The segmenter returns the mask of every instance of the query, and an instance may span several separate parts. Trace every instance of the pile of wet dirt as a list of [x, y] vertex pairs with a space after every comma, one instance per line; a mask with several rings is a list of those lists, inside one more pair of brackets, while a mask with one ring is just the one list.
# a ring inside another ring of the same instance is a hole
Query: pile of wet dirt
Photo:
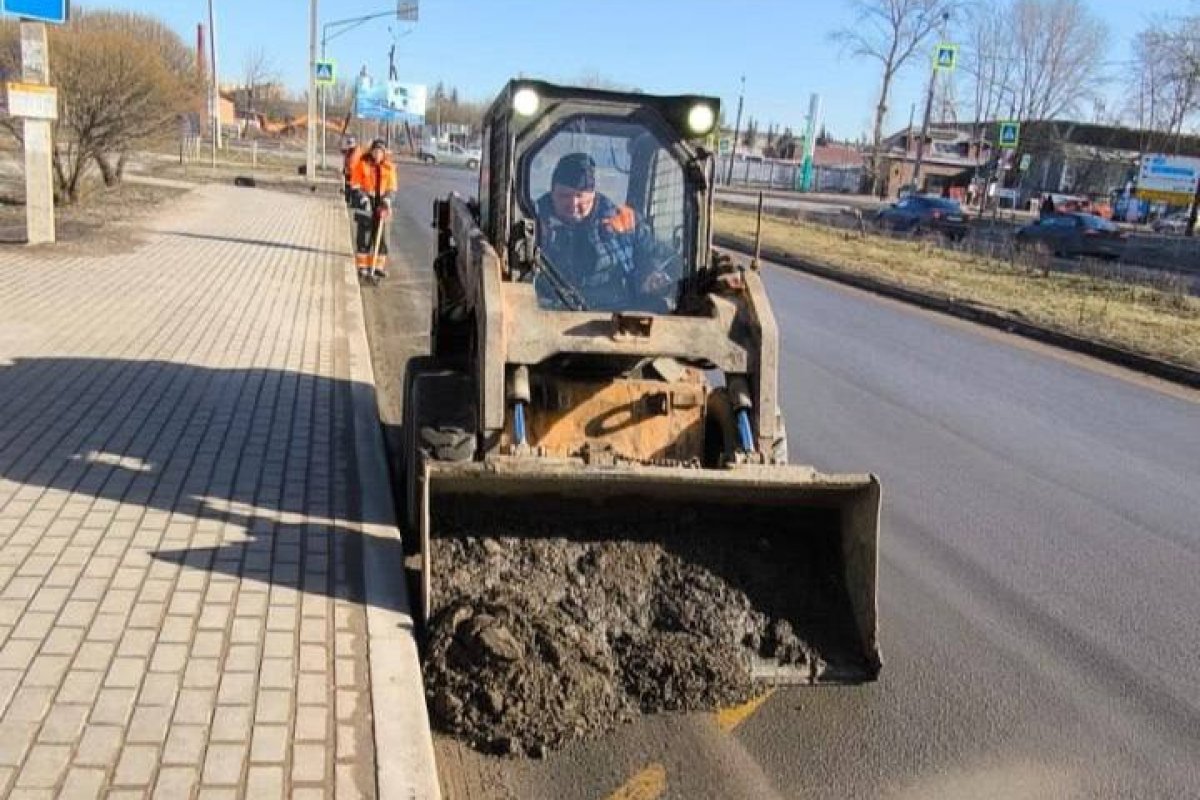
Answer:
[[708, 710], [745, 701], [753, 695], [752, 667], [756, 657], [795, 667], [799, 674], [819, 673], [823, 662], [812, 644], [797, 637], [787, 619], [764, 612], [763, 591], [778, 591], [781, 579], [801, 586], [806, 578], [768, 545], [701, 522], [697, 515], [640, 521], [632, 530], [597, 520], [562, 519], [550, 514], [542, 523], [492, 507], [483, 512], [459, 508], [438, 515], [431, 550], [434, 596], [426, 650], [426, 692], [435, 725], [486, 752], [538, 756], [576, 739], [597, 735], [641, 712]]

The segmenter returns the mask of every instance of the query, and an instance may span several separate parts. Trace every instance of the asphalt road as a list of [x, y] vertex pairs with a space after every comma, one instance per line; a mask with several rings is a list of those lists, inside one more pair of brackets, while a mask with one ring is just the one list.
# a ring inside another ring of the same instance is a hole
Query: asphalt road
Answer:
[[[782, 382], [793, 459], [834, 471], [873, 471], [881, 476], [884, 492], [880, 597], [884, 670], [871, 686], [779, 690], [729, 732], [708, 715], [658, 715], [536, 762], [483, 758], [443, 740], [439, 745], [451, 795], [577, 798], [604, 798], [622, 786], [648, 790], [626, 796], [687, 798], [856, 797], [1185, 797], [1200, 791], [1200, 395], [1084, 359], [770, 266], [765, 273], [783, 337]], [[395, 244], [417, 272], [401, 278], [408, 284], [426, 275], [433, 242], [428, 222], [432, 196], [451, 190], [474, 193], [470, 173], [446, 168], [403, 168]]]

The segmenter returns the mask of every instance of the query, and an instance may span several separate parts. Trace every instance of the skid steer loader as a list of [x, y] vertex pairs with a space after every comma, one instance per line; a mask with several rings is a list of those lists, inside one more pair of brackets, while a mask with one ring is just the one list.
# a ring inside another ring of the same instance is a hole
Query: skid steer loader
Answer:
[[[422, 565], [421, 608], [427, 619], [456, 588], [439, 584], [429, 553], [440, 536], [491, 520], [536, 520], [571, 537], [657, 537], [741, 590], [762, 613], [786, 622], [820, 653], [822, 669], [797, 677], [759, 658], [755, 676], [777, 681], [856, 682], [875, 679], [880, 667], [876, 614], [879, 483], [869, 474], [821, 474], [811, 467], [789, 465], [778, 391], [778, 333], [762, 280], [754, 269], [739, 268], [710, 246], [715, 157], [709, 148], [719, 114], [719, 100], [701, 96], [657, 96], [565, 87], [527, 79], [509, 82], [485, 115], [477, 201], [453, 194], [433, 204], [438, 243], [430, 358], [411, 369], [405, 385], [405, 477], [409, 530], [418, 532]], [[606, 212], [622, 222], [596, 226], [585, 245], [553, 214], [574, 202], [580, 216]], [[596, 249], [615, 248], [616, 275], [597, 271]], [[563, 163], [573, 171], [574, 194], [553, 184]]]

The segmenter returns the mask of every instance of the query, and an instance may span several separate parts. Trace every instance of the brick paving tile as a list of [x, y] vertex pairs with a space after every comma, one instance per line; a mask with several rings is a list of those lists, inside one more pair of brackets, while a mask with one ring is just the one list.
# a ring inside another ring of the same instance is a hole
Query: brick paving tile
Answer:
[[17, 787], [50, 789], [55, 787], [68, 766], [71, 755], [71, 747], [63, 745], [36, 744], [27, 754], [16, 782]]
[[89, 705], [81, 705], [55, 704], [45, 719], [41, 730], [38, 736], [38, 741], [47, 743], [74, 744], [81, 735], [90, 709]]
[[251, 766], [248, 772], [247, 785], [247, 796], [267, 800], [274, 798], [282, 798], [284, 791], [284, 769], [280, 766]]
[[106, 775], [104, 770], [84, 768], [71, 768], [68, 773], [63, 785], [58, 794], [59, 800], [90, 800], [101, 796]]
[[123, 732], [121, 728], [114, 726], [88, 725], [85, 729], [73, 759], [74, 763], [78, 765], [107, 767], [115, 764], [116, 757], [120, 749]]
[[202, 779], [205, 784], [227, 785], [239, 783], [242, 777], [242, 768], [246, 755], [246, 747], [241, 744], [209, 744], [207, 751]]
[[159, 762], [159, 751], [157, 747], [140, 745], [129, 745], [122, 750], [113, 779], [114, 785], [123, 786], [144, 786], [149, 784], [153, 778], [154, 772]]
[[176, 765], [197, 765], [201, 763], [205, 747], [207, 743], [207, 728], [202, 726], [178, 724], [171, 726], [162, 757], [162, 763]]
[[152, 796], [153, 800], [176, 800], [189, 797], [199, 778], [197, 770], [189, 767], [164, 767], [159, 770]]
[[74, 256], [54, 262], [59, 281], [45, 282], [45, 253], [12, 250], [0, 275], [0, 298], [9, 327], [0, 368], [0, 407], [13, 434], [0, 443], [0, 792], [12, 797], [119, 798], [353, 797], [374, 784], [374, 755], [356, 725], [370, 711], [362, 607], [333, 596], [360, 597], [351, 538], [329, 519], [347, 519], [354, 458], [351, 429], [339, 420], [349, 407], [346, 308], [345, 214], [329, 199], [210, 186], [194, 190], [168, 207], [127, 250]]
[[281, 763], [286, 759], [290, 740], [289, 731], [286, 726], [268, 725], [254, 725], [251, 752], [251, 762]]

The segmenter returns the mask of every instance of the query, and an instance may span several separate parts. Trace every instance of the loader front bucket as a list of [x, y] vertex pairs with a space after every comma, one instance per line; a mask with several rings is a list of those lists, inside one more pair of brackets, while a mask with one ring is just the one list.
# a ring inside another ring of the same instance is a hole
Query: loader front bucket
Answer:
[[[427, 621], [465, 588], [439, 582], [438, 548], [456, 538], [476, 548], [457, 552], [494, 553], [530, 536], [562, 540], [573, 552], [615, 539], [698, 566], [720, 583], [717, 596], [743, 598], [770, 620], [783, 620], [816, 655], [817, 668], [801, 673], [759, 655], [753, 656], [755, 678], [772, 682], [853, 683], [875, 679], [881, 666], [877, 637], [877, 559], [880, 486], [872, 475], [823, 475], [799, 466], [735, 466], [723, 469], [639, 466], [587, 466], [578, 462], [506, 457], [479, 463], [425, 462], [418, 494], [422, 564], [422, 610]], [[506, 564], [504, 576], [481, 573], [477, 581], [501, 580], [521, 586], [521, 565]]]

